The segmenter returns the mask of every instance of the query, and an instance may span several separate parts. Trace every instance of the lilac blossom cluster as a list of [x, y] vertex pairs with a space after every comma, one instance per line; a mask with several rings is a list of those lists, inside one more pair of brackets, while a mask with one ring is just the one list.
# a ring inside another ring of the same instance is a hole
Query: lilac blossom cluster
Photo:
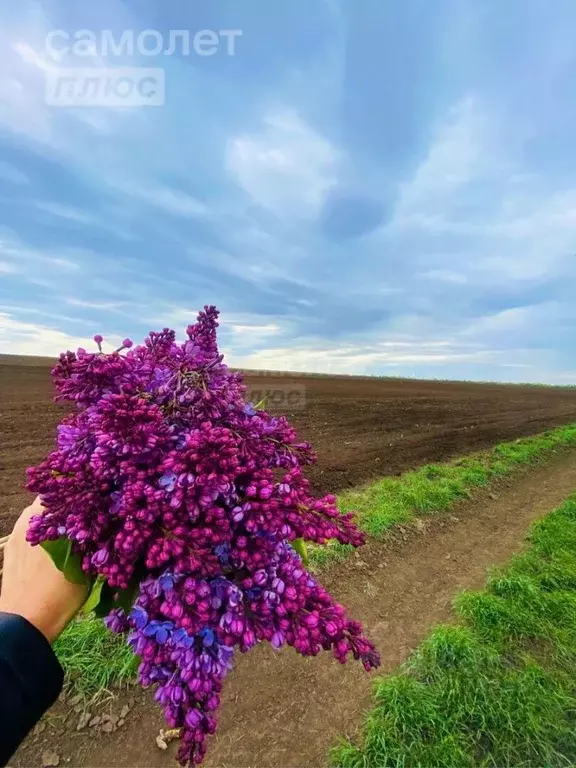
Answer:
[[[316, 460], [309, 444], [300, 441], [285, 418], [272, 415], [245, 402], [242, 377], [228, 369], [218, 351], [216, 335], [218, 311], [208, 306], [187, 329], [188, 340], [179, 346], [171, 329], [152, 334], [137, 348], [128, 338], [113, 354], [101, 353], [102, 337], [94, 337], [100, 352], [63, 353], [53, 372], [59, 400], [73, 401], [77, 408], [58, 428], [57, 449], [40, 465], [29, 470], [28, 489], [40, 494], [46, 511], [31, 520], [28, 536], [32, 544], [67, 538], [88, 579], [104, 581], [114, 595], [106, 621], [111, 631], [128, 633], [128, 642], [140, 659], [139, 678], [144, 686], [153, 685], [170, 727], [182, 729], [178, 758], [182, 764], [202, 762], [207, 734], [214, 733], [224, 676], [230, 670], [235, 649], [245, 652], [262, 640], [278, 648], [286, 644], [307, 657], [329, 649], [341, 663], [351, 655], [369, 670], [379, 664], [379, 656], [360, 628], [304, 567], [292, 544], [299, 539], [322, 544], [332, 539], [358, 547], [364, 540], [349, 514], [340, 514], [331, 495], [315, 499], [301, 469]], [[136, 595], [131, 607], [119, 608], [120, 596], [133, 589]]]

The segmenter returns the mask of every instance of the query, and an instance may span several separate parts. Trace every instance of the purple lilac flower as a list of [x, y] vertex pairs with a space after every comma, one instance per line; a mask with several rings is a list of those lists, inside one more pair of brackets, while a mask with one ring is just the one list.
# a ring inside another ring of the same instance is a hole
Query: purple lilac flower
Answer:
[[[246, 389], [239, 374], [229, 371], [219, 354], [216, 335], [218, 311], [208, 306], [187, 329], [188, 341], [178, 346], [173, 330], [153, 331], [140, 347], [125, 339], [121, 348], [108, 355], [101, 352], [102, 336], [94, 337], [100, 352], [63, 352], [53, 372], [58, 400], [73, 402], [77, 410], [58, 427], [57, 449], [29, 473], [28, 489], [41, 495], [45, 511], [31, 520], [27, 538], [33, 545], [58, 536], [68, 538], [89, 579], [104, 578], [118, 601], [105, 620], [110, 631], [123, 634], [140, 659], [139, 680], [143, 686], [151, 686], [170, 726], [181, 730], [178, 758], [183, 765], [202, 762], [208, 736], [214, 732], [224, 678], [232, 666], [235, 651], [246, 652], [259, 642], [290, 646], [305, 656], [329, 649], [340, 663], [352, 656], [369, 669], [379, 665], [378, 653], [345, 611], [305, 569], [290, 543], [299, 538], [321, 544], [331, 539], [358, 547], [364, 541], [350, 514], [339, 514], [334, 496], [314, 497], [302, 469], [316, 460], [309, 444], [300, 442], [286, 419], [257, 410], [243, 399]], [[125, 611], [120, 607], [136, 584], [137, 594], [133, 608]]]
[[174, 472], [167, 472], [160, 478], [158, 482], [159, 486], [165, 490], [170, 493], [173, 492], [176, 486], [177, 478]]
[[174, 628], [174, 623], [167, 621], [161, 621], [153, 620], [147, 624], [143, 631], [144, 636], [149, 638], [153, 637], [161, 645], [167, 642], [171, 635], [171, 633]]
[[59, 448], [63, 451], [68, 451], [75, 446], [82, 432], [78, 427], [70, 424], [62, 424], [57, 427], [57, 443]]

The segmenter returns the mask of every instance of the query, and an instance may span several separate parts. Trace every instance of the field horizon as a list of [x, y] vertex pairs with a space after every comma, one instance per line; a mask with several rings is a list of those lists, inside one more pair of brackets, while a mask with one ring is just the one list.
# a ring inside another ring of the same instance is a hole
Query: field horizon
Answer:
[[[329, 378], [359, 380], [385, 380], [428, 383], [441, 382], [448, 384], [462, 384], [515, 387], [535, 387], [572, 390], [576, 387], [576, 381], [572, 384], [552, 384], [528, 381], [516, 382], [493, 380], [479, 380], [459, 378], [426, 377], [386, 374], [329, 373], [305, 371], [295, 371], [280, 369], [267, 369], [239, 368], [232, 366], [232, 370], [241, 372], [248, 377], [259, 377], [264, 376], [272, 378], [276, 377], [287, 378], [293, 377], [312, 378]], [[0, 366], [7, 365], [37, 367], [52, 367], [55, 363], [58, 356], [42, 356], [7, 353], [0, 353]]]
[[[316, 375], [293, 373], [244, 371], [248, 388], [247, 399], [255, 403], [265, 399], [268, 411], [288, 416], [301, 438], [311, 442], [320, 460], [306, 472], [317, 493], [339, 492], [383, 476], [393, 476], [422, 465], [481, 450], [497, 443], [529, 435], [576, 421], [576, 388], [548, 387], [455, 381]], [[0, 355], [0, 432], [3, 438], [0, 448], [0, 531], [5, 534], [30, 497], [24, 489], [24, 470], [44, 459], [54, 444], [56, 427], [67, 407], [54, 404], [50, 368], [54, 361], [49, 358]]]

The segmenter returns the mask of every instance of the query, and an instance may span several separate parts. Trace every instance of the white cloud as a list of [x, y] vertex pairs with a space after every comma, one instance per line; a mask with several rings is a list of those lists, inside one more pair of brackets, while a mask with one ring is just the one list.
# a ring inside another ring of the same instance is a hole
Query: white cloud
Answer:
[[[236, 335], [248, 334], [261, 335], [267, 335], [279, 333], [282, 329], [279, 319], [275, 318], [276, 322], [262, 322], [263, 316], [250, 313], [223, 311], [219, 319], [221, 329], [229, 331]], [[171, 325], [176, 328], [189, 325], [195, 321], [200, 307], [165, 306], [160, 313], [152, 317], [148, 317], [146, 321], [158, 324]]]
[[58, 71], [59, 67], [53, 62], [40, 55], [27, 43], [17, 42], [12, 47], [15, 53], [20, 57], [22, 61], [35, 67], [47, 73], [53, 73]]
[[38, 210], [52, 218], [60, 219], [77, 224], [81, 224], [85, 226], [99, 229], [110, 233], [117, 237], [127, 241], [136, 239], [134, 235], [126, 229], [124, 222], [117, 222], [114, 220], [118, 213], [118, 209], [111, 208], [106, 211], [99, 211], [98, 218], [87, 211], [73, 206], [50, 201], [37, 201], [34, 205]]
[[503, 310], [483, 317], [473, 322], [461, 331], [461, 335], [468, 336], [475, 336], [483, 338], [490, 334], [504, 334], [517, 331], [526, 327], [526, 321], [532, 315], [530, 307], [518, 307]]
[[115, 311], [120, 309], [126, 305], [122, 302], [97, 302], [81, 300], [76, 298], [66, 298], [65, 301], [68, 305], [84, 308], [95, 309], [109, 311]]
[[466, 276], [458, 272], [446, 269], [433, 269], [420, 273], [419, 276], [420, 277], [434, 281], [457, 284], [464, 284], [468, 282], [468, 280]]
[[453, 106], [433, 137], [428, 153], [411, 180], [403, 185], [392, 225], [397, 228], [420, 226], [434, 230], [445, 228], [460, 200], [458, 195], [472, 182], [477, 182], [501, 170], [501, 163], [495, 154], [494, 139], [488, 116], [482, 111], [482, 107], [474, 97], [469, 96]]
[[520, 307], [510, 308], [486, 315], [473, 321], [462, 329], [458, 334], [462, 336], [476, 337], [488, 341], [499, 341], [502, 346], [510, 342], [515, 345], [542, 339], [548, 342], [551, 336], [568, 327], [571, 333], [576, 320], [576, 309], [572, 304], [556, 301], [544, 301], [539, 303]]
[[[59, 70], [59, 65], [43, 53], [46, 36], [53, 26], [38, 4], [34, 2], [34, 12], [28, 16], [26, 25], [21, 28], [4, 24], [0, 29], [0, 69], [10, 75], [0, 79], [0, 127], [35, 144], [40, 144], [43, 152], [84, 166], [88, 171], [93, 172], [93, 134], [110, 134], [116, 123], [125, 119], [125, 115], [133, 110], [112, 110], [56, 109], [47, 105], [45, 96], [46, 74]], [[96, 55], [83, 59], [84, 66], [105, 67], [107, 63]]]
[[75, 272], [80, 270], [80, 265], [76, 262], [72, 260], [58, 257], [54, 256], [55, 257], [44, 257], [46, 262], [51, 266], [59, 268], [65, 271], [71, 272]]
[[40, 210], [53, 216], [88, 225], [96, 223], [93, 217], [85, 212], [71, 206], [64, 205], [57, 203], [40, 201], [36, 203], [36, 207]]
[[10, 305], [2, 305], [1, 309], [5, 313], [12, 315], [17, 318], [25, 317], [27, 322], [30, 316], [46, 318], [52, 323], [62, 324], [63, 323], [69, 323], [85, 325], [95, 327], [94, 321], [85, 319], [80, 317], [75, 317], [63, 314], [59, 310], [59, 306], [52, 309], [40, 309], [34, 306]]
[[[0, 353], [42, 356], [56, 356], [68, 349], [74, 350], [80, 346], [90, 349], [95, 345], [90, 337], [74, 336], [51, 327], [18, 320], [12, 315], [5, 313], [0, 313]], [[111, 349], [120, 346], [122, 340], [118, 337], [107, 337], [106, 342], [106, 348]]]
[[[26, 265], [28, 279], [32, 280], [39, 276], [35, 273], [28, 270], [30, 266], [41, 264], [51, 268], [56, 268], [68, 272], [80, 270], [79, 263], [71, 258], [65, 258], [59, 253], [54, 253], [50, 251], [43, 251], [27, 245], [13, 234], [2, 237], [0, 232], [0, 254], [13, 269], [18, 269], [21, 265]], [[71, 256], [83, 256], [87, 253], [83, 251], [66, 249], [66, 253]]]
[[422, 238], [423, 251], [429, 238], [443, 238], [445, 243], [456, 242], [457, 247], [435, 257], [417, 257], [430, 269], [420, 275], [438, 281], [500, 286], [503, 280], [538, 281], [547, 276], [574, 273], [574, 253], [576, 249], [576, 188], [550, 187], [548, 180], [539, 175], [526, 172], [518, 148], [530, 135], [522, 136], [521, 125], [511, 141], [509, 127], [504, 121], [505, 113], [491, 109], [489, 104], [469, 96], [453, 107], [433, 137], [427, 154], [410, 181], [403, 185], [388, 234]]
[[246, 325], [230, 324], [230, 327], [233, 332], [237, 334], [262, 336], [263, 335], [277, 334], [281, 330], [280, 326], [272, 324], [262, 325]]
[[158, 314], [146, 317], [145, 321], [159, 327], [170, 327], [178, 331], [182, 328], [184, 328], [195, 321], [200, 307], [194, 308], [190, 308], [171, 306], [165, 306]]
[[433, 340], [429, 341], [392, 341], [380, 342], [376, 344], [377, 347], [388, 348], [413, 348], [417, 347], [423, 349], [431, 348], [435, 349], [454, 346], [454, 342], [447, 340]]
[[135, 187], [122, 187], [123, 191], [130, 195], [134, 195], [146, 202], [169, 213], [185, 217], [189, 216], [204, 217], [210, 212], [206, 205], [195, 197], [180, 191], [159, 187], [155, 188]]
[[227, 356], [227, 363], [242, 368], [340, 374], [384, 373], [388, 368], [430, 366], [441, 366], [453, 363], [496, 363], [498, 358], [498, 352], [490, 350], [464, 349], [459, 350], [447, 348], [448, 342], [431, 342], [424, 344], [417, 342], [386, 342], [378, 344], [369, 344], [331, 345], [317, 341], [309, 345], [280, 347], [259, 350], [243, 355], [236, 355], [234, 349], [229, 349]]
[[0, 162], [0, 178], [12, 183], [19, 185], [25, 185], [29, 184], [29, 180], [26, 175], [9, 163], [4, 162]]
[[504, 198], [501, 211], [487, 227], [486, 232], [499, 245], [476, 263], [474, 270], [482, 278], [492, 274], [500, 279], [527, 280], [537, 280], [546, 276], [564, 273], [574, 275], [576, 242], [576, 189], [562, 190], [547, 196], [532, 188], [529, 193], [517, 198], [509, 194]]
[[332, 145], [303, 121], [294, 111], [272, 112], [264, 118], [264, 127], [260, 132], [230, 138], [227, 145], [226, 160], [227, 169], [231, 175], [259, 205], [283, 215], [295, 215], [305, 217], [316, 217], [326, 195], [336, 181], [336, 164], [338, 160], [338, 153]]
[[[274, 279], [285, 279], [305, 287], [312, 287], [301, 278], [302, 268], [309, 256], [306, 250], [288, 244], [280, 238], [270, 235], [254, 227], [231, 232], [229, 236], [230, 251], [205, 247], [187, 247], [186, 250], [195, 264], [203, 264], [251, 282], [268, 284]], [[226, 223], [222, 222], [219, 226], [226, 229]]]
[[7, 262], [4, 262], [0, 261], [0, 274], [8, 274], [15, 273], [16, 269], [14, 265]]

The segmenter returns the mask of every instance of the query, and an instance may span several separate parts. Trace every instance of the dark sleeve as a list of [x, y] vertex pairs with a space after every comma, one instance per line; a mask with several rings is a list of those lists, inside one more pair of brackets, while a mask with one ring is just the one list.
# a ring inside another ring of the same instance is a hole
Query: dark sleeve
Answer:
[[57, 698], [63, 686], [63, 671], [50, 645], [44, 635], [24, 618], [9, 613], [0, 613], [0, 765], [4, 766], [28, 733]]

